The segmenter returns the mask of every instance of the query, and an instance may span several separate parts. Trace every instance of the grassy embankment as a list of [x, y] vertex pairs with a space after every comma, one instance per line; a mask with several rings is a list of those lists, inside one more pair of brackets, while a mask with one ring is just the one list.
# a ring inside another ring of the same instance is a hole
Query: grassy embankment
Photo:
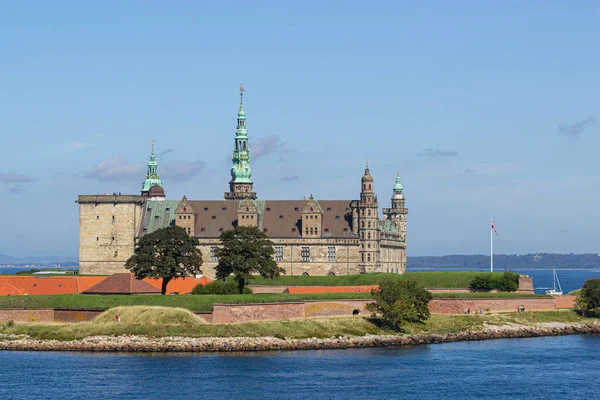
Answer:
[[[174, 308], [148, 307], [129, 307], [112, 309], [89, 322], [71, 323], [0, 323], [0, 334], [25, 334], [36, 339], [72, 340], [99, 335], [141, 335], [151, 337], [180, 336], [191, 337], [260, 337], [267, 336], [283, 338], [322, 338], [338, 336], [363, 336], [369, 334], [396, 334], [364, 317], [353, 317], [263, 322], [223, 325], [207, 323], [187, 310]], [[503, 313], [484, 315], [433, 315], [425, 324], [411, 324], [406, 327], [405, 333], [414, 334], [436, 333], [440, 334], [482, 329], [484, 322], [490, 325], [501, 325], [507, 323], [530, 325], [541, 322], [587, 322], [599, 320], [585, 319], [571, 311], [551, 311], [547, 312]], [[114, 314], [121, 315], [122, 323], [114, 322]]]
[[[211, 312], [214, 304], [233, 304], [293, 302], [312, 300], [367, 299], [371, 298], [370, 293], [331, 293], [309, 294], [256, 294], [234, 295], [182, 295], [172, 296], [150, 295], [89, 295], [77, 294], [34, 296], [0, 296], [0, 309], [43, 309], [47, 308], [62, 309], [104, 310], [120, 306], [151, 306], [176, 307], [198, 312]], [[433, 294], [434, 298], [512, 298], [545, 297], [538, 295], [520, 294], [509, 292], [505, 293], [439, 293]]]
[[[411, 272], [404, 274], [378, 273], [361, 274], [340, 276], [293, 276], [283, 275], [277, 278], [273, 279], [257, 277], [250, 282], [251, 285], [303, 286], [347, 286], [370, 285], [376, 285], [383, 279], [388, 277], [400, 280], [409, 279], [414, 279], [426, 288], [468, 288], [471, 280], [476, 276], [482, 274], [478, 272], [459, 271], [455, 272]], [[503, 274], [499, 272], [492, 275], [499, 276]]]

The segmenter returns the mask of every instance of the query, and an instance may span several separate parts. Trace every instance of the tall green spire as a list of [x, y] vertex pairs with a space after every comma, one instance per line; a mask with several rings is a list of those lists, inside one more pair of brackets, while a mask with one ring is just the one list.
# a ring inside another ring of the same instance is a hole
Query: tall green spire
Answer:
[[251, 155], [248, 143], [248, 139], [245, 121], [246, 119], [243, 107], [243, 97], [245, 89], [240, 85], [240, 106], [238, 112], [236, 134], [232, 158], [233, 165], [230, 171], [233, 183], [252, 183], [251, 178], [252, 173], [250, 165]]
[[142, 187], [142, 193], [148, 193], [151, 187], [157, 185], [162, 187], [162, 183], [159, 177], [157, 170], [157, 163], [155, 159], [154, 146], [156, 140], [152, 140], [152, 151], [150, 156], [150, 160], [148, 162], [147, 175]]

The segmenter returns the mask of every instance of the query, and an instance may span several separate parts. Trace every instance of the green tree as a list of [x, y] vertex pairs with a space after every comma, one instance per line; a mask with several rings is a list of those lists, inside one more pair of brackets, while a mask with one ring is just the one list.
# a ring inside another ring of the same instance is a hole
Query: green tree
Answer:
[[372, 289], [371, 293], [376, 302], [367, 305], [367, 309], [373, 313], [373, 316], [381, 316], [386, 323], [393, 328], [400, 330], [405, 323], [421, 323], [428, 319], [430, 315], [428, 307], [428, 304], [432, 297], [431, 293], [427, 291], [413, 279], [400, 280], [392, 278], [388, 278], [381, 281], [378, 288]]
[[165, 294], [169, 282], [174, 278], [192, 276], [201, 273], [202, 255], [198, 247], [199, 243], [198, 239], [188, 235], [184, 228], [176, 226], [170, 226], [155, 231], [142, 237], [136, 246], [134, 254], [127, 261], [125, 267], [131, 271], [137, 279], [150, 278], [162, 278], [161, 294]]
[[597, 311], [598, 308], [600, 308], [600, 279], [596, 278], [597, 279], [589, 279], [585, 281], [583, 286], [577, 297], [576, 301], [578, 306], [587, 314], [590, 312]]
[[216, 250], [216, 254], [218, 258], [218, 265], [215, 267], [217, 279], [224, 279], [232, 274], [238, 286], [238, 290], [240, 294], [244, 292], [244, 288], [252, 278], [252, 274], [259, 274], [266, 278], [274, 278], [285, 272], [283, 268], [278, 267], [273, 258], [274, 251], [272, 242], [268, 240], [267, 236], [256, 227], [238, 227], [234, 230], [230, 230], [222, 233], [220, 237], [223, 247]]

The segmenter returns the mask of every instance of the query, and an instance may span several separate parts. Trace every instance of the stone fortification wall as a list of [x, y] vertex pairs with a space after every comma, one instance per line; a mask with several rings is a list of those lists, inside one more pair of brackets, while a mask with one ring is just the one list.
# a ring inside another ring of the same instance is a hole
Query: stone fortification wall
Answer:
[[81, 322], [88, 321], [92, 319], [98, 315], [104, 312], [104, 310], [60, 310], [56, 309], [58, 310], [54, 310], [54, 322]]
[[520, 306], [524, 306], [527, 311], [551, 310], [555, 309], [555, 302], [553, 298], [523, 298], [503, 299], [483, 298], [481, 299], [432, 299], [429, 304], [430, 312], [442, 314], [462, 314], [469, 309], [471, 313], [475, 313], [482, 309], [492, 311], [516, 311]]
[[54, 310], [50, 309], [30, 310], [16, 309], [14, 310], [0, 310], [0, 322], [14, 321], [23, 322], [54, 322]]
[[304, 318], [304, 303], [280, 303], [258, 304], [247, 304], [229, 305], [215, 304], [213, 307], [212, 322], [218, 324], [235, 323], [252, 321], [276, 320], [298, 318]]

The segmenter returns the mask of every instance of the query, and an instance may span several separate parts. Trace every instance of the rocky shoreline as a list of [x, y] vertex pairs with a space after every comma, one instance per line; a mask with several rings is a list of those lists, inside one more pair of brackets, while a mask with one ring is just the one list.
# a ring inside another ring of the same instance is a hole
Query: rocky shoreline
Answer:
[[0, 335], [0, 350], [27, 351], [81, 351], [104, 352], [224, 352], [247, 351], [300, 350], [390, 347], [494, 339], [568, 335], [577, 334], [600, 334], [600, 324], [583, 324], [541, 323], [533, 326], [510, 324], [500, 326], [488, 325], [479, 331], [469, 331], [451, 334], [389, 335], [383, 336], [369, 335], [361, 337], [343, 337], [320, 339], [316, 338], [302, 339], [284, 339], [272, 337], [222, 337], [204, 338], [178, 337], [150, 338], [142, 336], [96, 336], [74, 341], [43, 340], [33, 339], [20, 335]]

